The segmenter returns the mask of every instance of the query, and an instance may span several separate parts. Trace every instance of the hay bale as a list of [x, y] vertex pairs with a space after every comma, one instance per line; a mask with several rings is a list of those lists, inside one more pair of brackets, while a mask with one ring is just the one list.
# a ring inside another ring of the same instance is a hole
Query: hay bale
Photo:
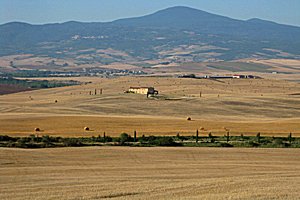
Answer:
[[200, 130], [202, 131], [206, 130], [202, 127], [200, 127]]
[[86, 131], [89, 131], [91, 129], [88, 127], [84, 127], [85, 132]]
[[190, 121], [192, 120], [191, 117], [188, 117], [187, 120]]
[[41, 131], [40, 130], [40, 128], [35, 128], [34, 130], [37, 132]]

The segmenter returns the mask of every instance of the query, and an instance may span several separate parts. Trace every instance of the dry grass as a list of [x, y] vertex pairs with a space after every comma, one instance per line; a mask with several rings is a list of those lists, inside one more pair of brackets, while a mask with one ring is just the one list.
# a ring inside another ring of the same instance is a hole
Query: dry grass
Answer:
[[[243, 132], [244, 136], [250, 135], [254, 136], [259, 132], [261, 132], [263, 136], [287, 136], [291, 131], [294, 136], [300, 136], [298, 120], [287, 120], [264, 122], [235, 122], [200, 120], [187, 121], [186, 118], [182, 119], [153, 117], [147, 117], [101, 116], [39, 116], [23, 115], [14, 116], [13, 115], [2, 117], [0, 124], [1, 126], [2, 133], [15, 136], [27, 136], [30, 134], [46, 135], [70, 137], [86, 137], [102, 135], [105, 131], [107, 136], [118, 136], [122, 133], [126, 133], [133, 134], [133, 130], [137, 130], [138, 136], [147, 135], [176, 135], [178, 132], [181, 135], [194, 135], [197, 129], [202, 127], [206, 130], [200, 132], [200, 136], [207, 136], [210, 131], [215, 135], [224, 135], [227, 131], [223, 128], [225, 127], [229, 129], [232, 135], [239, 135]], [[40, 127], [41, 131], [38, 133], [34, 132], [34, 127]], [[88, 126], [91, 129], [88, 132], [84, 131], [84, 127]]]
[[[300, 84], [291, 82], [274, 80], [219, 80], [221, 81], [171, 78], [124, 77], [113, 79], [89, 78], [76, 78], [82, 81], [93, 81], [93, 84], [26, 92], [8, 95], [0, 96], [0, 134], [19, 135], [26, 135], [31, 134], [35, 127], [39, 127], [43, 130], [42, 134], [70, 136], [79, 136], [86, 135], [82, 129], [86, 126], [91, 127], [90, 135], [97, 135], [106, 132], [111, 135], [118, 135], [122, 132], [132, 132], [136, 130], [141, 134], [146, 134], [166, 135], [179, 133], [188, 134], [194, 133], [197, 128], [204, 127], [207, 131], [212, 131], [224, 135], [223, 127], [227, 127], [234, 133], [238, 134], [242, 132], [254, 135], [258, 132], [268, 135], [286, 135], [292, 131], [296, 137], [300, 135], [300, 95], [289, 95], [300, 92]], [[147, 99], [145, 95], [123, 94], [131, 86], [154, 86], [164, 98], [154, 99]], [[103, 89], [103, 95], [88, 95], [90, 91]], [[191, 117], [194, 121], [186, 121], [187, 117]], [[202, 98], [198, 97], [201, 90]]]
[[175, 148], [152, 148], [95, 147], [91, 148], [67, 148], [32, 150], [10, 149], [0, 149], [0, 199], [4, 200], [25, 199], [124, 199], [251, 199], [300, 199], [300, 161], [298, 149], [255, 149]]

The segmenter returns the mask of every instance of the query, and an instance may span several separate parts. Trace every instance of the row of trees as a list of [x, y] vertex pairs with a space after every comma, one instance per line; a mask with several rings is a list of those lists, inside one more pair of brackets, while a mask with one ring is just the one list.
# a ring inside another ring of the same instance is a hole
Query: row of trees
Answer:
[[197, 131], [195, 136], [181, 136], [178, 134], [175, 136], [145, 136], [137, 137], [136, 130], [132, 136], [126, 133], [122, 133], [119, 137], [109, 137], [104, 132], [103, 136], [98, 136], [74, 138], [68, 138], [47, 136], [47, 135], [39, 137], [40, 136], [31, 135], [27, 137], [20, 137], [0, 136], [0, 146], [5, 147], [35, 148], [60, 147], [96, 146], [110, 145], [123, 146], [185, 146], [208, 147], [269, 147], [278, 148], [287, 147], [300, 148], [300, 138], [293, 137], [291, 133], [286, 137], [264, 137], [259, 133], [255, 136], [245, 136], [242, 134], [239, 136], [230, 136], [229, 132], [223, 136], [213, 136], [211, 132], [206, 136], [199, 136], [199, 132]]

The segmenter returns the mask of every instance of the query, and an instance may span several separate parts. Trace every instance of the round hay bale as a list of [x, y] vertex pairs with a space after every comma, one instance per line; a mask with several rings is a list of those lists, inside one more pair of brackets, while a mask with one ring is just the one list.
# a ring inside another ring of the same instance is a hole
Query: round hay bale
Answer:
[[200, 130], [202, 131], [206, 130], [202, 127], [200, 127]]
[[40, 128], [35, 128], [34, 130], [37, 132], [41, 131], [40, 130]]
[[84, 127], [85, 132], [86, 131], [89, 131], [91, 129], [88, 127]]
[[192, 120], [191, 117], [188, 117], [187, 120], [190, 121]]

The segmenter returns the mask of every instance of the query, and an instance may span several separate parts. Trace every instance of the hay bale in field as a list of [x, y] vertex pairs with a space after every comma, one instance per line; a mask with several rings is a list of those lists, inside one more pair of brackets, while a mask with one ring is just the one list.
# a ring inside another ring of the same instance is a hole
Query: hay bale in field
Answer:
[[37, 132], [41, 131], [40, 130], [40, 128], [35, 128], [34, 130]]
[[202, 131], [206, 130], [202, 127], [200, 127], [200, 130]]
[[191, 117], [188, 117], [187, 120], [190, 121], [192, 120]]
[[84, 127], [85, 132], [86, 131], [89, 131], [91, 129], [88, 127]]

